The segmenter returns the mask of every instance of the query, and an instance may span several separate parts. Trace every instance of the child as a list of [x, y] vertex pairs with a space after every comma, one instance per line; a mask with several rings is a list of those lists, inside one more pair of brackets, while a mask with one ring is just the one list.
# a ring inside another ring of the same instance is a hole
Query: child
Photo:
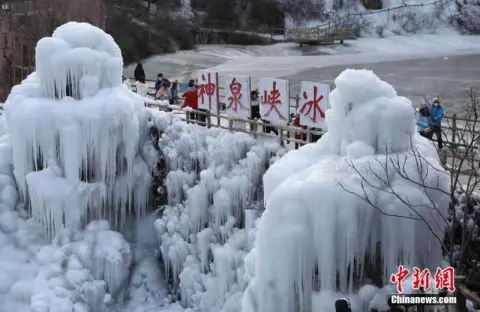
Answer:
[[168, 84], [164, 82], [165, 83], [162, 83], [161, 87], [156, 94], [156, 99], [162, 101], [169, 101], [171, 97], [171, 95], [170, 91], [168, 87]]

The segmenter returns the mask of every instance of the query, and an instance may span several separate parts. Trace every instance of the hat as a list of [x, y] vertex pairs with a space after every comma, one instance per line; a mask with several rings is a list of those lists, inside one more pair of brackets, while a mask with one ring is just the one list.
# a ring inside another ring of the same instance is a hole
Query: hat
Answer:
[[433, 101], [433, 103], [439, 103], [439, 99], [438, 98], [434, 98]]
[[337, 311], [343, 311], [347, 310], [351, 311], [351, 306], [349, 298], [343, 297], [344, 298], [339, 298], [335, 303], [336, 312]]

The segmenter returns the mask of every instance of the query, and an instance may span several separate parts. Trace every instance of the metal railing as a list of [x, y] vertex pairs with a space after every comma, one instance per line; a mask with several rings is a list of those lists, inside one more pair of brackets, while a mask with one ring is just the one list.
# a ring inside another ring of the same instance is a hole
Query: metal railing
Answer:
[[[259, 136], [266, 136], [277, 140], [281, 146], [285, 146], [291, 143], [297, 143], [301, 145], [313, 142], [327, 132], [320, 129], [294, 126], [291, 121], [286, 125], [277, 125], [266, 123], [262, 120], [245, 118], [237, 118], [228, 116], [224, 113], [219, 114], [205, 110], [180, 109], [179, 105], [166, 105], [159, 102], [151, 101], [146, 101], [146, 106], [172, 110], [173, 114], [184, 115], [183, 119], [187, 122], [199, 124], [201, 126], [222, 128], [231, 131], [236, 131], [246, 133], [255, 138]], [[442, 125], [442, 129], [443, 143], [451, 147], [458, 148], [467, 148], [470, 150], [478, 150], [478, 146], [471, 148], [468, 143], [460, 142], [458, 132], [465, 132], [465, 129], [458, 125], [459, 121], [469, 122], [470, 120], [458, 117], [455, 113], [454, 115], [445, 117], [447, 123]], [[440, 156], [444, 158], [452, 156], [446, 151]], [[480, 133], [480, 128], [479, 131], [467, 131], [478, 136]], [[196, 114], [200, 118], [192, 119], [190, 113]], [[290, 98], [298, 102], [299, 96]], [[238, 127], [238, 124], [244, 124], [246, 127]], [[472, 157], [478, 157], [476, 154]], [[447, 161], [443, 159], [444, 163]]]
[[[462, 123], [470, 123], [473, 121], [466, 118], [460, 117], [455, 114], [449, 116], [445, 116], [444, 119], [446, 123], [442, 124], [444, 143], [453, 146], [461, 148], [468, 148], [468, 143], [460, 142], [458, 133], [465, 130], [461, 126]], [[213, 117], [218, 119], [217, 126], [220, 126], [220, 120], [226, 120], [228, 124], [231, 122], [246, 122], [253, 125], [249, 129], [254, 129], [256, 124], [259, 126], [269, 126], [266, 124], [252, 121], [251, 119], [233, 118], [223, 114], [224, 110], [219, 109], [219, 115], [212, 112], [203, 112], [199, 111], [197, 113], [209, 116], [210, 120]], [[293, 140], [302, 143], [310, 143], [311, 141], [307, 139], [313, 134], [318, 134], [317, 130], [298, 128], [300, 127], [288, 126], [289, 127], [274, 125], [268, 125], [278, 130], [292, 131], [302, 133], [307, 136], [304, 141]], [[295, 113], [300, 105], [300, 94], [295, 94], [295, 96], [290, 96], [290, 114]], [[226, 105], [225, 100], [225, 90], [223, 87], [219, 87], [219, 106], [221, 107]], [[147, 106], [157, 106], [167, 108], [163, 105], [155, 104], [152, 102]], [[154, 96], [154, 87], [149, 87], [150, 90], [149, 95]], [[180, 105], [181, 95], [176, 101], [176, 105]], [[479, 136], [480, 129], [476, 132], [468, 131]], [[148, 83], [153, 83], [155, 82], [149, 79]], [[174, 110], [180, 108], [173, 106]], [[135, 86], [133, 85], [133, 90], [135, 93]], [[293, 141], [290, 137], [288, 140]], [[480, 121], [478, 121], [479, 125], [480, 127]], [[215, 126], [212, 123], [211, 126]]]

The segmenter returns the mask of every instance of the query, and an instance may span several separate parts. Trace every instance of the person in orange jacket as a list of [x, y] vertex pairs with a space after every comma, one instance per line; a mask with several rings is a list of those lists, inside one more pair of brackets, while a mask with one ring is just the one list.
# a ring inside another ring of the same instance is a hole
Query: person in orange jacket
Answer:
[[[190, 79], [188, 83], [188, 87], [187, 91], [183, 94], [183, 102], [181, 108], [189, 107], [197, 112], [198, 108], [198, 103], [197, 88], [193, 79]], [[198, 120], [198, 114], [195, 112], [190, 112], [190, 119], [193, 120]]]

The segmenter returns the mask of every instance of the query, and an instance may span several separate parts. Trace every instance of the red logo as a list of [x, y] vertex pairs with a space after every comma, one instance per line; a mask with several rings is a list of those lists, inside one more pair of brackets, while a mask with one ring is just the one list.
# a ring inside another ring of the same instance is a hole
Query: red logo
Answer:
[[[439, 290], [446, 288], [448, 291], [453, 292], [455, 291], [454, 280], [455, 276], [453, 267], [449, 267], [442, 269], [438, 267], [434, 275], [435, 285], [435, 289]], [[427, 290], [431, 288], [430, 281], [432, 275], [429, 269], [426, 268], [422, 270], [418, 267], [414, 267], [412, 275], [413, 279], [411, 287], [416, 290], [421, 289]], [[397, 272], [391, 275], [390, 280], [391, 283], [396, 284], [396, 289], [399, 294], [403, 293], [403, 284], [411, 272], [402, 265], [400, 265]]]
[[397, 272], [391, 275], [390, 279], [391, 283], [396, 284], [396, 288], [398, 293], [403, 293], [403, 283], [406, 279], [409, 276], [410, 272], [409, 270], [403, 267], [403, 265], [400, 265]]
[[413, 280], [413, 285], [412, 285], [414, 289], [420, 289], [421, 287], [426, 290], [430, 289], [430, 271], [427, 269], [420, 271], [420, 269], [416, 267], [414, 267]]
[[452, 267], [446, 267], [448, 268], [440, 269], [442, 268], [437, 268], [434, 278], [435, 280], [435, 288], [440, 289], [447, 288], [448, 291], [453, 292], [455, 291], [454, 280], [455, 275], [454, 274], [454, 268]]

